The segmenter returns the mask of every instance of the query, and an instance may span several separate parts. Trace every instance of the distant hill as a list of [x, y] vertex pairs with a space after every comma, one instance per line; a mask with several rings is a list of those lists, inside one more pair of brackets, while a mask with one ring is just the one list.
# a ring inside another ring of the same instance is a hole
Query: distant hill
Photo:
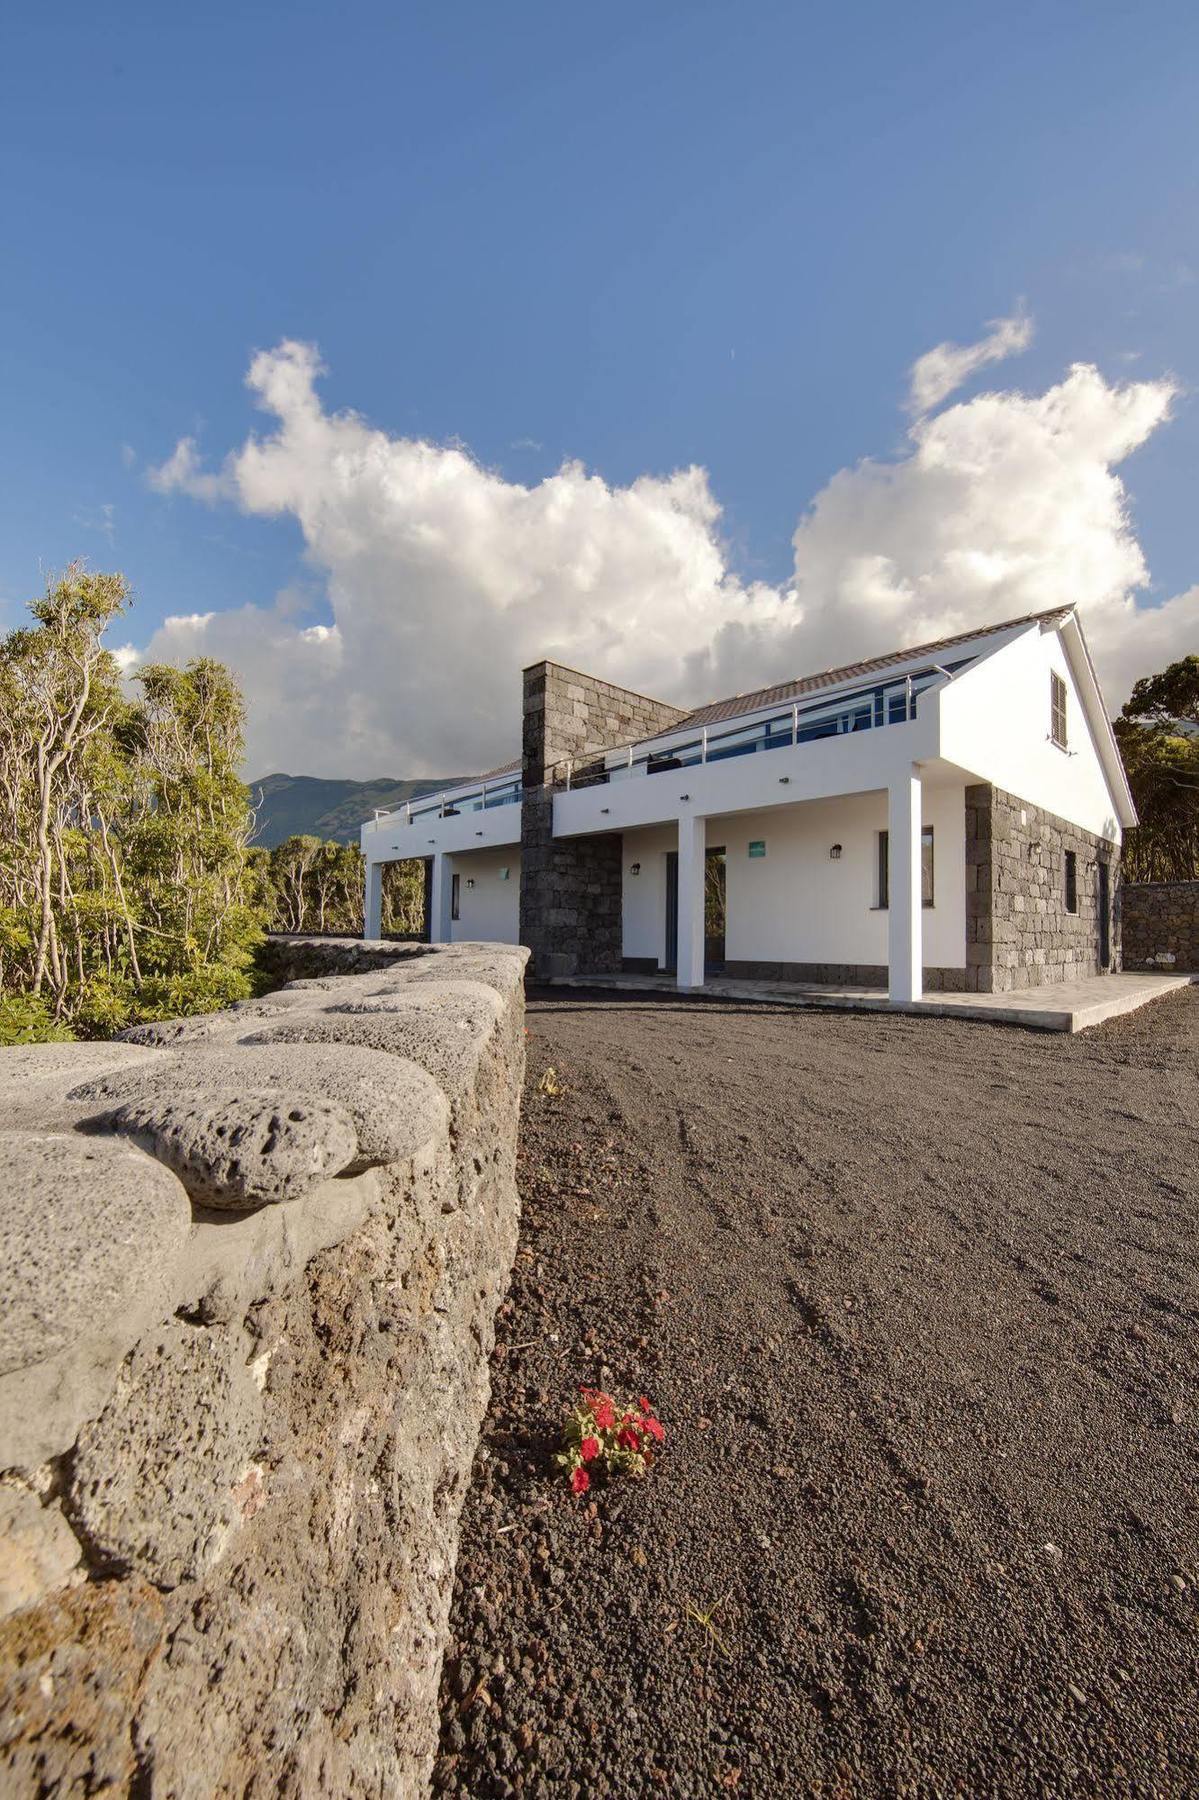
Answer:
[[383, 778], [367, 781], [326, 779], [275, 773], [248, 783], [257, 813], [257, 826], [252, 842], [269, 849], [294, 834], [310, 834], [343, 843], [358, 843], [360, 826], [372, 816], [374, 809], [396, 807], [413, 798], [457, 784], [470, 777], [452, 776], [410, 780]]

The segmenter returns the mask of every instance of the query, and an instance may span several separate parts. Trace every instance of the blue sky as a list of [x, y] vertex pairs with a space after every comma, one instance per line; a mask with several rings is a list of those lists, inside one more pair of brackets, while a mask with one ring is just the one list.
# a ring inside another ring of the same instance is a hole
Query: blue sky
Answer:
[[[535, 484], [575, 456], [615, 488], [697, 462], [707, 470], [730, 568], [742, 582], [787, 582], [797, 518], [839, 469], [904, 452], [906, 371], [934, 343], [971, 341], [1022, 302], [1036, 322], [1032, 345], [990, 381], [1043, 394], [1075, 360], [1094, 362], [1110, 383], [1175, 378], [1173, 414], [1120, 469], [1151, 578], [1142, 606], [1199, 582], [1194, 519], [1199, 427], [1190, 392], [1199, 377], [1199, 189], [1195, 100], [1199, 27], [1193, 4], [883, 5], [661, 4], [587, 9], [531, 4], [56, 7], [7, 12], [0, 49], [4, 277], [0, 284], [0, 623], [12, 623], [48, 568], [78, 555], [126, 570], [138, 597], [128, 636], [142, 646], [165, 616], [272, 604], [283, 588], [302, 595], [308, 623], [336, 623], [328, 563], [290, 501], [278, 516], [152, 489], [145, 475], [186, 434], [210, 466], [270, 426], [242, 384], [251, 355], [289, 338], [320, 344], [325, 409], [352, 407], [396, 439], [457, 440], [510, 483]], [[413, 747], [383, 735], [343, 759], [368, 758]]]

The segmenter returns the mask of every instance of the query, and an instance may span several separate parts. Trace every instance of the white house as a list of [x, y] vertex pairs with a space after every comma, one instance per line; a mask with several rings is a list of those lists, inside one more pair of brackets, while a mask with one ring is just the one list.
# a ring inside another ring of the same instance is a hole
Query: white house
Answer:
[[874, 986], [905, 1002], [932, 988], [995, 992], [1098, 973], [1119, 966], [1119, 844], [1136, 817], [1107, 713], [1075, 609], [1068, 606], [684, 711], [546, 662], [525, 672], [522, 761], [364, 826], [361, 840], [368, 865], [367, 935], [377, 934], [381, 863], [400, 856], [432, 859], [430, 934], [434, 941], [488, 938], [529, 943], [542, 976], [674, 969], [680, 988], [696, 988], [716, 969], [738, 978]]

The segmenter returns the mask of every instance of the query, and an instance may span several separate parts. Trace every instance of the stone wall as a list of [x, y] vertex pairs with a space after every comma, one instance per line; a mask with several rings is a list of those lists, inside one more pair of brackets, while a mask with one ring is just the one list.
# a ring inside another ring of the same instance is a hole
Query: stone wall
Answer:
[[1165, 883], [1125, 883], [1122, 892], [1122, 931], [1124, 968], [1136, 970], [1162, 969], [1178, 973], [1199, 973], [1199, 881]]
[[[966, 788], [966, 984], [969, 992], [1002, 992], [1101, 974], [1098, 863], [1109, 864], [1111, 969], [1120, 968], [1119, 847], [985, 783]], [[1072, 851], [1076, 857], [1077, 911], [1066, 910], [1065, 852]]]
[[555, 840], [552, 829], [553, 793], [586, 772], [588, 760], [609, 749], [664, 731], [685, 714], [678, 709], [547, 661], [524, 670], [523, 715], [523, 784], [520, 919], [520, 940], [532, 950], [534, 971], [541, 976], [620, 972], [622, 948], [620, 833]]
[[[426, 1792], [437, 1735], [436, 1698], [462, 1501], [486, 1400], [494, 1312], [507, 1283], [517, 1235], [515, 1148], [523, 1053], [523, 950], [462, 944], [433, 950], [365, 944], [375, 973], [318, 975], [218, 1015], [136, 1029], [122, 1041], [0, 1051], [0, 1150], [7, 1180], [0, 1238], [0, 1785], [6, 1795], [80, 1794], [406, 1796]], [[292, 959], [330, 954], [292, 942]]]

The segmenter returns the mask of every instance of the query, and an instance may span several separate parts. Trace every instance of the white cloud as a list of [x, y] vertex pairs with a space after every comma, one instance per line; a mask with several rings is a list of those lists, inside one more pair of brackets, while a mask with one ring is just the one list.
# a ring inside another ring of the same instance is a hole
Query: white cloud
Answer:
[[178, 441], [172, 454], [162, 465], [147, 467], [146, 480], [155, 491], [165, 494], [177, 492], [208, 502], [236, 498], [236, 484], [228, 467], [215, 474], [202, 471], [194, 437], [184, 437]]
[[903, 455], [838, 471], [802, 515], [794, 536], [795, 573], [786, 587], [744, 583], [731, 567], [706, 472], [697, 466], [615, 488], [573, 461], [532, 486], [510, 481], [476, 463], [464, 448], [390, 436], [352, 413], [326, 412], [315, 389], [320, 363], [312, 346], [289, 342], [254, 358], [248, 382], [274, 426], [227, 457], [221, 476], [207, 478], [190, 448], [180, 465], [187, 490], [210, 499], [209, 479], [224, 483], [247, 513], [296, 519], [310, 567], [324, 576], [332, 624], [305, 625], [293, 588], [274, 603], [165, 621], [146, 650], [155, 660], [214, 654], [237, 669], [249, 697], [249, 769], [354, 776], [463, 772], [492, 765], [518, 749], [520, 667], [548, 656], [653, 694], [694, 702], [1062, 602], [1078, 602], [1114, 707], [1135, 679], [1199, 641], [1199, 587], [1154, 610], [1134, 602], [1149, 580], [1117, 467], [1168, 418], [1175, 388], [1167, 380], [1114, 384], [1082, 364], [1041, 395], [986, 393], [913, 423]]
[[973, 345], [960, 346], [947, 341], [941, 343], [918, 358], [911, 368], [908, 409], [915, 417], [923, 416], [938, 406], [980, 368], [1023, 351], [1032, 340], [1033, 323], [1022, 309], [1010, 317], [991, 321], [990, 334]]

